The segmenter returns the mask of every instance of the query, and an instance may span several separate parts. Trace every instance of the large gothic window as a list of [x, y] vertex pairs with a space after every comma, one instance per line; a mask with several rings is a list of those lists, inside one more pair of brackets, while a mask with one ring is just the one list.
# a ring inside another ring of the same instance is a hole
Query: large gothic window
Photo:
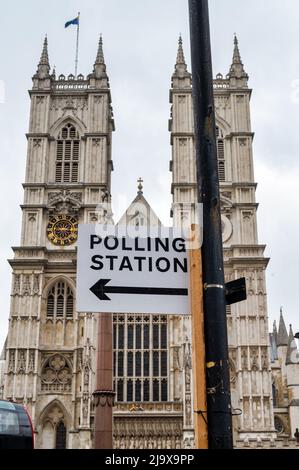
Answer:
[[115, 315], [114, 320], [114, 380], [116, 393], [118, 402], [151, 402], [168, 401], [168, 336], [167, 317], [163, 316], [131, 315]]
[[72, 319], [74, 312], [74, 296], [71, 288], [64, 282], [62, 281], [55, 284], [49, 292], [47, 299], [47, 318], [57, 319], [62, 318]]
[[56, 161], [56, 174], [55, 181], [58, 183], [74, 183], [78, 182], [79, 160], [80, 144], [79, 135], [75, 127], [71, 124], [67, 124], [62, 130], [59, 135], [57, 140]]
[[217, 146], [218, 164], [219, 181], [223, 183], [226, 179], [225, 160], [224, 140], [223, 135], [223, 134], [219, 127], [216, 127]]

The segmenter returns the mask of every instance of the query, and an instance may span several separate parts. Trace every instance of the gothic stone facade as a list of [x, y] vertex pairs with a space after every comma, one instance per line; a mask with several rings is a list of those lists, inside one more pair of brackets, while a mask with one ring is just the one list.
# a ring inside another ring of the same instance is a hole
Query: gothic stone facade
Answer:
[[[93, 72], [86, 78], [51, 74], [46, 40], [37, 72], [33, 78], [27, 163], [21, 242], [10, 262], [13, 272], [8, 339], [6, 343], [3, 397], [27, 404], [34, 422], [37, 448], [92, 448], [94, 413], [92, 395], [95, 385], [95, 357], [97, 318], [91, 314], [76, 314], [75, 309], [76, 283], [76, 258], [75, 241], [77, 224], [106, 221], [110, 216], [111, 173], [113, 166], [111, 158], [111, 139], [114, 125], [109, 84], [101, 40]], [[236, 41], [232, 66], [227, 77], [218, 75], [214, 82], [217, 119], [219, 170], [220, 177], [226, 280], [246, 276], [248, 288], [248, 301], [228, 309], [228, 319], [232, 396], [233, 408], [243, 411], [234, 421], [235, 444], [242, 447], [259, 442], [277, 442], [274, 421], [265, 278], [265, 271], [268, 261], [264, 256], [264, 246], [258, 245], [257, 234], [255, 190], [249, 103], [251, 94]], [[116, 315], [114, 319], [114, 370], [117, 399], [114, 414], [114, 440], [116, 448], [190, 448], [194, 446], [191, 343], [190, 317], [156, 315]], [[186, 68], [181, 39], [170, 94], [172, 106], [170, 125], [172, 152], [171, 170], [173, 174], [173, 212], [174, 226], [186, 223], [196, 200], [196, 175], [195, 171], [191, 75]], [[120, 222], [138, 225], [157, 225], [161, 223], [144, 198], [141, 185], [137, 197]]]

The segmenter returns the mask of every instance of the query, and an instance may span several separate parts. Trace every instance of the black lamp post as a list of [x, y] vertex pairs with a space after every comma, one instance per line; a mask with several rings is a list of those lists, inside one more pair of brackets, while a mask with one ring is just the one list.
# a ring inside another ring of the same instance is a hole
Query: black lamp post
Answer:
[[220, 199], [217, 156], [215, 115], [209, 20], [208, 0], [189, 0], [192, 61], [193, 89], [195, 124], [195, 132], [198, 191], [198, 202], [203, 204], [203, 282], [205, 287], [204, 294], [206, 362], [212, 366], [207, 368], [207, 416], [209, 435], [209, 448], [214, 449], [233, 449], [232, 424], [232, 415], [230, 393], [226, 310], [226, 288], [224, 278]]

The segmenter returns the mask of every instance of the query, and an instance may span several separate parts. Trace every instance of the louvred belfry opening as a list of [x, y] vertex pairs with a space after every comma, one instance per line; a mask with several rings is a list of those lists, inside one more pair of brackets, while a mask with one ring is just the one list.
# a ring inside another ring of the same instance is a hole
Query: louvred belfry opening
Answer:
[[80, 143], [79, 135], [75, 127], [71, 124], [67, 124], [62, 130], [58, 137], [57, 143], [56, 160], [56, 175], [55, 179], [56, 183], [74, 183], [78, 182], [79, 172]]

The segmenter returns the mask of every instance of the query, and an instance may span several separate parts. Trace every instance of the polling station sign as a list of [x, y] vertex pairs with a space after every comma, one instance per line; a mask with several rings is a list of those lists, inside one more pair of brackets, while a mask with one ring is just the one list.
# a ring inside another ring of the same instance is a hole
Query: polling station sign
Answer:
[[188, 242], [179, 229], [169, 228], [149, 228], [119, 227], [103, 225], [80, 225], [78, 241], [77, 290], [77, 311], [97, 313], [105, 312], [112, 313], [189, 314], [189, 275]]

